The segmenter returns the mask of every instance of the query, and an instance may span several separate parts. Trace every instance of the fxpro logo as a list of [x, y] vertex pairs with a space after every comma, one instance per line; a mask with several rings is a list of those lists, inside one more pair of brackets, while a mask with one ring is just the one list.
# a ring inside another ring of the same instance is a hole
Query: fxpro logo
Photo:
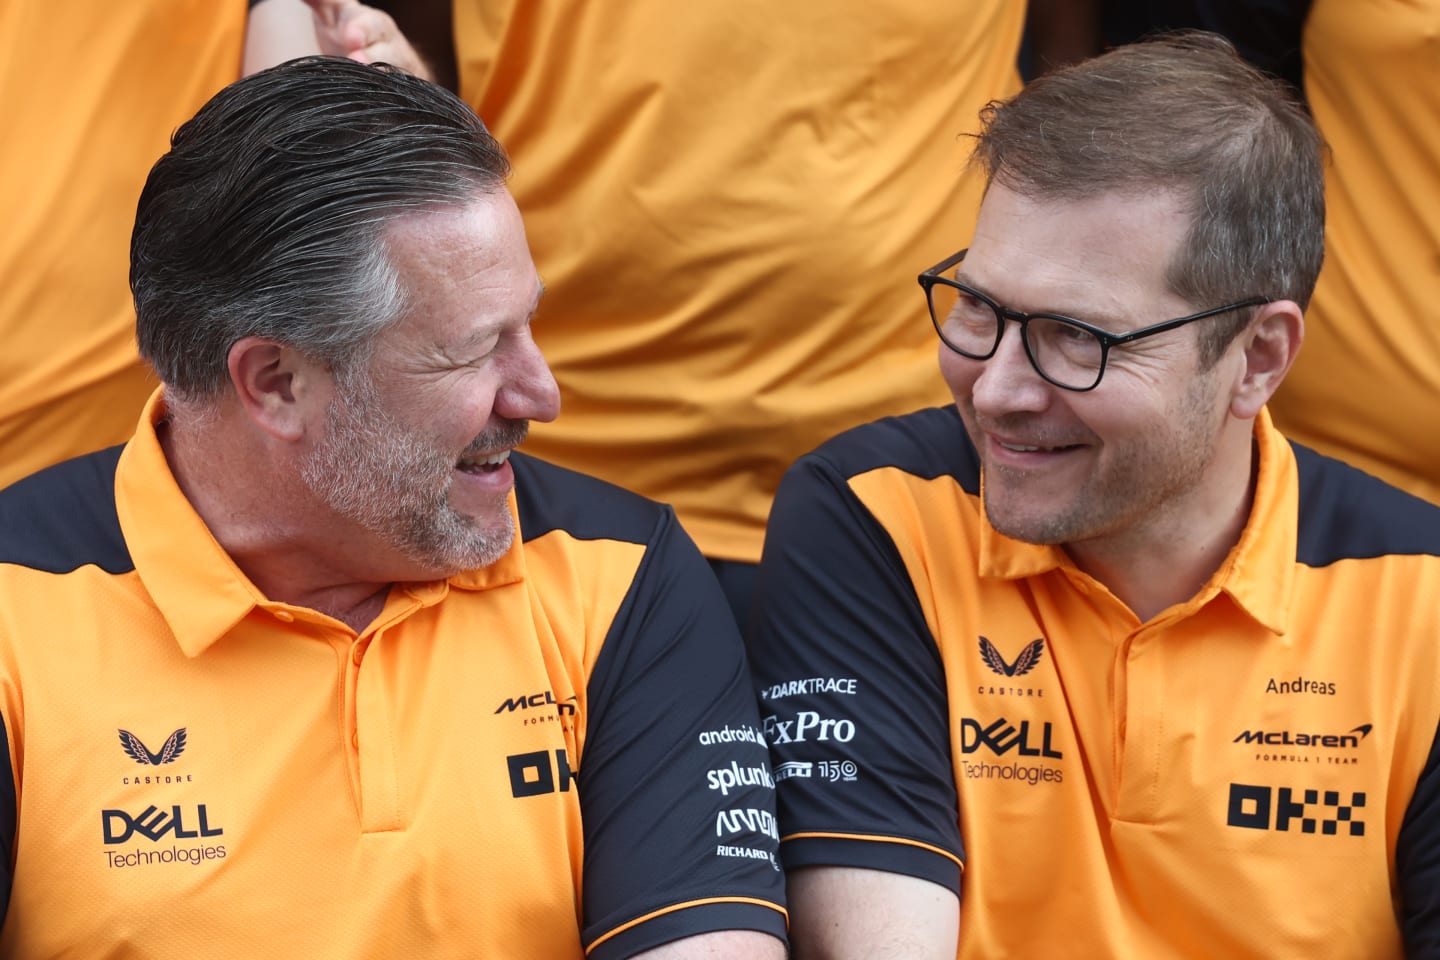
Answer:
[[1356, 749], [1373, 728], [1373, 724], [1362, 724], [1343, 734], [1326, 734], [1288, 731], [1245, 730], [1234, 738], [1233, 743], [1260, 744], [1271, 746], [1311, 747], [1334, 749]]
[[1040, 725], [1038, 738], [1029, 721], [1021, 721], [1018, 728], [1003, 717], [983, 727], [979, 720], [968, 718], [961, 719], [961, 751], [965, 754], [972, 754], [984, 747], [997, 756], [1002, 756], [1015, 749], [1020, 756], [1037, 756], [1054, 759], [1063, 759], [1063, 753], [1052, 746], [1053, 726], [1049, 721]]
[[[172, 805], [166, 813], [152, 804], [135, 816], [121, 809], [102, 809], [102, 827], [104, 844], [111, 845], [125, 843], [137, 834], [156, 843], [169, 834], [178, 839], [206, 838], [223, 835], [223, 828], [210, 826], [206, 804], [200, 804], [189, 812], [180, 805]], [[186, 828], [187, 820], [193, 827]]]
[[1230, 783], [1226, 824], [1233, 827], [1289, 832], [1298, 828], [1299, 833], [1332, 836], [1340, 835], [1343, 826], [1345, 836], [1360, 837], [1365, 836], [1365, 823], [1357, 818], [1356, 811], [1366, 808], [1367, 797], [1364, 792], [1345, 792], [1342, 804], [1342, 791], [1332, 790], [1279, 788], [1263, 785]]
[[793, 719], [783, 720], [773, 714], [765, 717], [763, 723], [766, 740], [773, 745], [792, 743], [833, 741], [847, 743], [854, 739], [856, 731], [855, 723], [847, 718], [838, 720], [822, 717], [817, 711], [799, 711]]

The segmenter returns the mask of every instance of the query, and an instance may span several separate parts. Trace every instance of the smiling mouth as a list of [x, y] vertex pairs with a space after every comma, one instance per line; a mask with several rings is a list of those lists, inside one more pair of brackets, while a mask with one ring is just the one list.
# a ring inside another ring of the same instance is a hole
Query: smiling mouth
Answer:
[[1022, 453], [1046, 453], [1063, 452], [1079, 448], [1080, 444], [1066, 444], [1050, 446], [1027, 445], [1011, 443], [996, 440], [997, 445], [1006, 450]]
[[508, 461], [511, 451], [507, 450], [485, 456], [469, 457], [463, 457], [456, 463], [456, 470], [470, 474], [482, 474], [496, 471]]

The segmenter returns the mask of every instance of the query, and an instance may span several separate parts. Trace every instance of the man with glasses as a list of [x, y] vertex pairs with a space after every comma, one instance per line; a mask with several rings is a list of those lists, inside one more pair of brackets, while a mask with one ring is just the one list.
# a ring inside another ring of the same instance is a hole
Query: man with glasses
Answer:
[[989, 182], [971, 245], [919, 276], [939, 340], [940, 369], [957, 402], [846, 432], [790, 470], [772, 511], [750, 641], [777, 788], [797, 957], [1440, 956], [1440, 510], [1286, 441], [1264, 408], [1300, 350], [1304, 311], [1322, 260], [1323, 202], [1320, 138], [1280, 84], [1244, 65], [1219, 37], [1190, 35], [1126, 47], [1041, 80], [987, 112], [975, 155]]

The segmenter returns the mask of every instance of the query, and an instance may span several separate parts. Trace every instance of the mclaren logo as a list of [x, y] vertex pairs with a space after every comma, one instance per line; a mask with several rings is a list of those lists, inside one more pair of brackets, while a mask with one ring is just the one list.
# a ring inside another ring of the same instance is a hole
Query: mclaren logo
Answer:
[[1356, 749], [1373, 728], [1373, 724], [1362, 724], [1343, 734], [1331, 734], [1285, 730], [1244, 730], [1231, 742], [1247, 744], [1262, 744], [1270, 746], [1315, 747], [1338, 749]]
[[120, 742], [125, 753], [136, 762], [142, 765], [152, 765], [157, 766], [175, 761], [184, 751], [186, 744], [186, 728], [182, 727], [174, 731], [167, 739], [158, 753], [150, 751], [136, 735], [124, 729], [118, 730]]
[[1041, 659], [1044, 647], [1044, 639], [1036, 639], [1024, 647], [1013, 663], [1008, 663], [993, 643], [983, 636], [979, 636], [979, 647], [982, 657], [987, 665], [994, 673], [1009, 677], [1023, 676], [1032, 670]]

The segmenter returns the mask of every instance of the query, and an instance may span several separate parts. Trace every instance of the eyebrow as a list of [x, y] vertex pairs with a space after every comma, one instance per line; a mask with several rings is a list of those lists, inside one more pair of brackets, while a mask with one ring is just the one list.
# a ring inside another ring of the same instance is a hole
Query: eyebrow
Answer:
[[[1077, 312], [1051, 309], [1047, 308], [1035, 311], [1017, 311], [1030, 315], [1040, 314], [1058, 316], [1083, 322], [1116, 335], [1119, 318], [1098, 310]], [[955, 280], [980, 292], [1007, 309], [1016, 309], [1005, 303], [962, 273], [963, 263], [956, 266], [955, 273]]]

